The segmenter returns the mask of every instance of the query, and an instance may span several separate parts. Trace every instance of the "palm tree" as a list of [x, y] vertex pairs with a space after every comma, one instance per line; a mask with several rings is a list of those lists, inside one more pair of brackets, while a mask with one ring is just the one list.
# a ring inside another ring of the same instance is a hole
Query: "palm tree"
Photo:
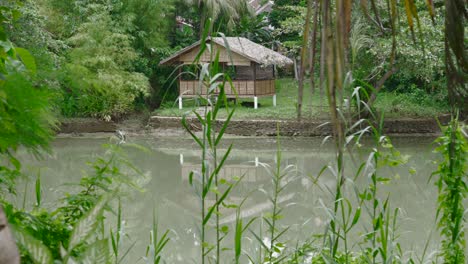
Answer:
[[[205, 28], [206, 22], [210, 17], [213, 22], [216, 22], [222, 19], [226, 23], [227, 29], [231, 29], [235, 26], [235, 22], [240, 18], [242, 14], [249, 12], [249, 7], [246, 0], [186, 0], [190, 5], [194, 6], [200, 15], [200, 36]], [[213, 25], [210, 25], [210, 34], [213, 28]]]

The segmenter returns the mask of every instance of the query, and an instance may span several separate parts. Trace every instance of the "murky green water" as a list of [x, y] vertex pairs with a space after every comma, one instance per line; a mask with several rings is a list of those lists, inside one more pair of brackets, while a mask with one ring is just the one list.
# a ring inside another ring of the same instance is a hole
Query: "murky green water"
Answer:
[[[198, 199], [188, 182], [188, 173], [192, 170], [197, 170], [201, 153], [191, 139], [161, 138], [130, 138], [131, 142], [138, 143], [151, 149], [150, 153], [133, 150], [129, 151], [129, 159], [148, 176], [144, 186], [146, 191], [142, 193], [134, 192], [123, 198], [124, 209], [125, 231], [130, 237], [124, 240], [124, 247], [136, 243], [125, 262], [130, 263], [141, 262], [149, 240], [149, 230], [151, 229], [153, 209], [157, 211], [161, 229], [171, 229], [170, 236], [172, 240], [165, 252], [167, 263], [190, 263], [192, 259], [198, 259], [198, 230], [197, 225], [200, 221]], [[320, 201], [326, 204], [330, 201], [330, 196], [327, 192], [325, 186], [332, 188], [335, 184], [335, 179], [331, 173], [324, 174], [318, 181], [320, 188], [312, 183], [309, 176], [316, 176], [323, 166], [333, 161], [333, 150], [331, 144], [322, 145], [322, 139], [318, 138], [305, 139], [282, 139], [283, 159], [283, 167], [289, 164], [297, 166], [297, 172], [291, 174], [289, 178], [294, 180], [281, 195], [281, 206], [285, 207], [280, 224], [291, 227], [284, 242], [293, 247], [297, 241], [309, 240], [312, 234], [323, 233], [326, 218]], [[382, 172], [393, 177], [389, 184], [381, 184], [382, 197], [390, 193], [392, 205], [401, 208], [398, 231], [403, 248], [407, 251], [420, 251], [434, 226], [436, 195], [436, 188], [428, 180], [431, 172], [436, 168], [432, 161], [438, 157], [432, 152], [430, 144], [434, 138], [419, 137], [421, 138], [398, 138], [392, 139], [403, 155], [411, 155], [408, 165]], [[232, 195], [230, 201], [238, 202], [248, 195], [249, 197], [243, 207], [243, 217], [248, 218], [258, 216], [272, 210], [265, 192], [271, 191], [271, 179], [261, 164], [274, 165], [276, 148], [275, 138], [236, 138], [225, 140], [224, 151], [229, 143], [234, 143], [234, 149], [221, 175], [228, 180], [235, 176], [246, 175], [243, 181]], [[56, 200], [68, 192], [73, 192], [73, 188], [69, 183], [78, 181], [87, 168], [86, 163], [105, 151], [101, 146], [109, 140], [105, 138], [59, 138], [53, 144], [53, 153], [40, 161], [36, 161], [29, 155], [23, 154], [24, 165], [31, 175], [36, 175], [39, 170], [42, 177], [44, 206], [52, 208], [56, 205]], [[20, 192], [17, 203], [22, 203], [25, 194], [29, 207], [34, 203], [33, 178], [26, 187], [24, 181], [20, 188], [25, 188], [26, 192]], [[221, 217], [221, 224], [231, 225], [235, 219], [235, 212], [227, 210]], [[247, 239], [243, 242], [245, 249], [251, 252], [255, 251], [255, 240]], [[348, 157], [347, 173], [351, 178], [356, 167]], [[356, 241], [363, 231], [360, 226], [353, 236]], [[356, 185], [361, 187], [366, 184], [366, 178], [357, 180]], [[365, 153], [355, 155], [356, 160], [366, 159]], [[232, 237], [226, 237], [226, 244], [231, 243]], [[414, 175], [409, 173], [410, 168], [417, 170]], [[359, 245], [355, 244], [353, 250], [359, 250]]]

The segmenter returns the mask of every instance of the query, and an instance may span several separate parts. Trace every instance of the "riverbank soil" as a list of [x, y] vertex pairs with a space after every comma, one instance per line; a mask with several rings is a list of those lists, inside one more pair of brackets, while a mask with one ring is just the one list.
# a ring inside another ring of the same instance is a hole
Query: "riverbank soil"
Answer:
[[[117, 122], [109, 122], [101, 120], [89, 118], [76, 118], [63, 120], [58, 132], [66, 134], [103, 133], [113, 133], [118, 129], [130, 134], [153, 134], [169, 136], [179, 136], [184, 135], [184, 130], [182, 126], [180, 117], [146, 116], [133, 116], [130, 118]], [[230, 124], [226, 132], [228, 134], [242, 136], [276, 136], [277, 132], [277, 125], [279, 125], [281, 136], [325, 136], [331, 134], [331, 125], [325, 120], [309, 120], [305, 121], [287, 120], [255, 119], [257, 120], [231, 120]], [[404, 118], [398, 119], [387, 119], [384, 123], [384, 133], [396, 135], [400, 134], [405, 135], [415, 135], [419, 134], [432, 135], [440, 134], [440, 128], [435, 118], [422, 118], [418, 119]], [[197, 119], [189, 116], [186, 120], [190, 128], [195, 132], [200, 131], [201, 126]], [[438, 118], [441, 123], [447, 123], [449, 120], [449, 116], [442, 116]], [[225, 121], [221, 119], [216, 122], [216, 126], [219, 130]], [[360, 129], [366, 127], [364, 123]]]

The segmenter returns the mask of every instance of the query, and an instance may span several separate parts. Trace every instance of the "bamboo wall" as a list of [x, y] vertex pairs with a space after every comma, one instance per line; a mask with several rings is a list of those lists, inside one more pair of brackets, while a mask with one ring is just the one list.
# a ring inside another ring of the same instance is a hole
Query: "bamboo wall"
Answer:
[[258, 64], [254, 64], [256, 65], [256, 72], [254, 77], [254, 74], [253, 69], [250, 65], [249, 67], [245, 66], [236, 66], [235, 69], [235, 78], [241, 80], [253, 80], [255, 76], [256, 81], [257, 80], [265, 80], [274, 79], [273, 68], [273, 66], [264, 67]]
[[257, 80], [256, 83], [256, 94], [257, 96], [261, 96], [274, 95], [275, 93], [275, 80]]
[[[240, 98], [244, 97], [265, 96], [275, 95], [275, 80], [259, 80], [255, 81], [251, 80], [233, 80], [232, 83], [235, 90]], [[180, 96], [185, 97], [194, 97], [198, 95], [207, 95], [207, 87], [205, 86], [199, 87], [199, 80], [189, 81], [183, 80], [179, 80], [179, 92]], [[230, 83], [226, 83], [225, 92], [227, 97], [235, 97], [235, 94], [231, 87]], [[218, 93], [219, 89], [214, 92]]]

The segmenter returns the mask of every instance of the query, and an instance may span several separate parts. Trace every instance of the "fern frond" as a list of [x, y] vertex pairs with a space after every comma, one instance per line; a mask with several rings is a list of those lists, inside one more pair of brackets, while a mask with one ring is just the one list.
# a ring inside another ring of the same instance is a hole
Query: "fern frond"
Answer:
[[27, 251], [29, 256], [35, 263], [40, 264], [53, 264], [53, 258], [51, 253], [49, 249], [40, 241], [35, 238], [25, 231], [11, 224], [12, 231], [17, 240], [17, 243], [23, 247]]
[[102, 215], [103, 210], [109, 199], [107, 196], [103, 196], [93, 208], [83, 217], [81, 219], [75, 226], [73, 230], [71, 235], [70, 240], [68, 247], [68, 252], [70, 252], [77, 246], [90, 237], [94, 232], [97, 229], [99, 221]]
[[82, 263], [85, 264], [102, 264], [109, 263], [110, 258], [109, 257], [109, 243], [107, 239], [102, 239], [104, 240], [98, 240], [89, 246], [87, 250], [85, 252], [83, 256]]

